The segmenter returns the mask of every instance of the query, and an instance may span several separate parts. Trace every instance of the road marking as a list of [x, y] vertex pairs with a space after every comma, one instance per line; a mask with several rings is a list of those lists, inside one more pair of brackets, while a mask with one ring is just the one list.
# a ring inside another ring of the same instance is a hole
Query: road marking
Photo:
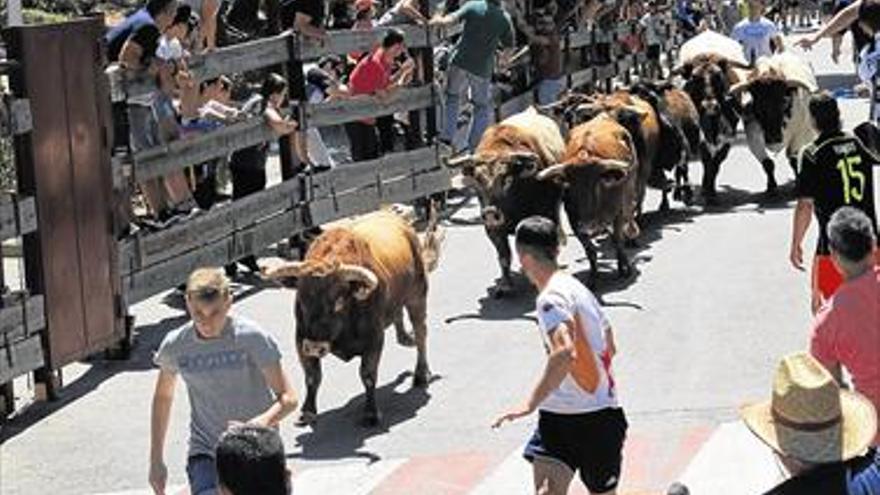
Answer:
[[721, 424], [700, 450], [682, 475], [681, 482], [687, 486], [694, 495], [710, 494], [717, 495], [751, 495], [768, 491], [781, 482], [782, 478], [772, 451], [762, 443], [739, 421]]
[[501, 493], [508, 495], [530, 495], [532, 491], [532, 473], [530, 465], [522, 456], [522, 448], [518, 447], [511, 452], [492, 473], [481, 482], [469, 495], [495, 495]]

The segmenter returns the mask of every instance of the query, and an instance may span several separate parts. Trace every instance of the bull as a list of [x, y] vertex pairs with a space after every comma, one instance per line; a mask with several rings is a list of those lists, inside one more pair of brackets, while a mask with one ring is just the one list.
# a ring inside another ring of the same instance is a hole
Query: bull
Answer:
[[514, 115], [487, 129], [473, 155], [466, 155], [453, 158], [447, 161], [447, 166], [460, 170], [477, 193], [480, 204], [482, 221], [488, 236], [496, 250], [502, 276], [492, 291], [497, 296], [503, 296], [511, 292], [513, 287], [511, 273], [511, 250], [508, 237], [522, 219], [535, 215], [540, 215], [558, 222], [562, 189], [552, 181], [539, 181], [536, 175], [548, 166], [559, 163], [565, 148], [565, 144], [556, 121], [539, 113], [532, 107], [525, 111]]
[[621, 278], [629, 277], [632, 271], [632, 265], [625, 251], [625, 242], [637, 239], [640, 232], [636, 219], [639, 207], [639, 158], [635, 143], [629, 131], [608, 113], [602, 113], [585, 123], [578, 125], [571, 130], [565, 152], [560, 163], [539, 172], [538, 179], [555, 181], [565, 187], [564, 199], [565, 210], [576, 236], [585, 249], [591, 268], [590, 285], [594, 285], [598, 269], [598, 257], [592, 239], [601, 232], [611, 230], [611, 237], [616, 251], [618, 274]]
[[[297, 278], [295, 309], [297, 353], [305, 375], [306, 395], [299, 424], [310, 424], [317, 419], [317, 393], [322, 380], [321, 359], [331, 353], [345, 362], [360, 356], [360, 375], [365, 391], [363, 425], [374, 426], [380, 423], [381, 418], [375, 397], [378, 366], [383, 348], [385, 329], [393, 324], [396, 330], [397, 342], [403, 346], [416, 347], [417, 355], [413, 381], [415, 386], [428, 386], [431, 375], [427, 359], [426, 299], [428, 290], [427, 267], [437, 263], [436, 220], [432, 223], [424, 239], [420, 239], [412, 227], [398, 215], [384, 211], [365, 216], [349, 225], [328, 229], [314, 240], [302, 261], [292, 262], [263, 270], [266, 279]], [[406, 331], [403, 320], [404, 308], [414, 329], [412, 333]]]
[[743, 116], [748, 146], [753, 155], [760, 161], [767, 177], [767, 193], [772, 196], [778, 191], [774, 171], [774, 162], [767, 151], [778, 153], [784, 151], [793, 170], [797, 175], [797, 159], [801, 150], [818, 137], [812, 125], [808, 107], [810, 95], [819, 89], [812, 70], [808, 64], [796, 56], [786, 53], [760, 58], [746, 79], [731, 87], [730, 91], [733, 96], [747, 95], [743, 105]]

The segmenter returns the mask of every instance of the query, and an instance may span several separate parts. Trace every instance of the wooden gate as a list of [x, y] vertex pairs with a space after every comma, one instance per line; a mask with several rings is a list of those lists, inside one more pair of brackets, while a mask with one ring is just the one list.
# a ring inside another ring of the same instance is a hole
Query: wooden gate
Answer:
[[102, 18], [93, 18], [57, 25], [16, 27], [3, 32], [10, 55], [21, 64], [10, 79], [12, 91], [31, 102], [33, 132], [15, 138], [19, 191], [35, 197], [38, 216], [38, 232], [25, 238], [24, 251], [28, 286], [45, 296], [47, 331], [45, 354], [46, 369], [54, 370], [99, 350], [104, 349], [125, 338], [125, 321], [121, 303], [115, 295], [119, 293], [111, 202], [112, 179], [110, 161], [110, 107], [109, 86], [103, 73]]

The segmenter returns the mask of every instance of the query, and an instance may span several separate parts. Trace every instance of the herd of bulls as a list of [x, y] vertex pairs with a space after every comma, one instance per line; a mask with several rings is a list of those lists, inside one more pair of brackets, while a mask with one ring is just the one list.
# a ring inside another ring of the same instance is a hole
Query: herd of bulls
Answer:
[[[643, 83], [607, 94], [568, 94], [555, 104], [541, 108], [532, 107], [487, 129], [474, 153], [448, 159], [447, 166], [459, 169], [479, 196], [482, 220], [498, 255], [502, 275], [493, 292], [500, 297], [512, 290], [510, 235], [522, 219], [538, 214], [558, 221], [563, 207], [572, 229], [589, 257], [592, 284], [597, 272], [597, 253], [593, 241], [597, 234], [608, 231], [616, 249], [618, 274], [628, 278], [633, 268], [624, 248], [640, 236], [639, 220], [647, 186], [663, 191], [661, 210], [669, 207], [668, 193], [688, 204], [694, 197], [688, 176], [688, 163], [699, 158], [704, 168], [701, 192], [706, 204], [716, 203], [715, 181], [720, 166], [727, 156], [740, 118], [743, 122], [749, 147], [767, 172], [767, 194], [777, 192], [772, 160], [767, 153], [785, 150], [792, 161], [800, 149], [815, 138], [807, 111], [808, 97], [818, 89], [810, 67], [793, 55], [779, 54], [748, 68], [736, 41], [708, 31], [682, 45], [672, 81]], [[366, 392], [364, 423], [376, 426], [381, 418], [374, 394], [386, 327], [395, 325], [398, 344], [417, 347], [414, 384], [424, 386], [431, 380], [427, 359], [427, 274], [437, 262], [440, 243], [435, 215], [422, 239], [397, 213], [381, 212], [326, 231], [314, 241], [304, 260], [265, 270], [267, 279], [295, 278], [298, 289], [295, 306], [297, 351], [307, 380], [302, 422], [308, 424], [317, 418], [317, 392], [322, 379], [321, 359], [330, 353], [346, 361], [361, 356], [360, 375]], [[413, 336], [403, 328], [404, 309], [414, 329]], [[674, 83], [675, 76], [683, 79], [680, 87]]]

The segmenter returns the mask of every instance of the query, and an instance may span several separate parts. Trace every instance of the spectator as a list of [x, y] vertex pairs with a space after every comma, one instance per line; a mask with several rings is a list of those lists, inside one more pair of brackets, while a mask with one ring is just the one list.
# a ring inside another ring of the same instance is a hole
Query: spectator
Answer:
[[108, 32], [105, 36], [107, 48], [108, 62], [115, 62], [119, 60], [119, 56], [123, 46], [138, 29], [145, 25], [154, 25], [161, 34], [166, 29], [175, 17], [177, 6], [177, 0], [148, 0], [143, 8], [138, 10]]
[[184, 59], [188, 57], [187, 48], [187, 42], [190, 36], [192, 12], [191, 8], [187, 5], [179, 5], [173, 20], [166, 30], [162, 33], [156, 55], [165, 60]]
[[[811, 354], [827, 368], [839, 383], [843, 383], [841, 368], [845, 368], [851, 377], [856, 391], [865, 395], [880, 411], [880, 269], [876, 233], [872, 222], [862, 211], [849, 207], [842, 207], [832, 216], [827, 229], [827, 234], [834, 263], [845, 279], [843, 284], [816, 317], [812, 333]], [[880, 434], [873, 439], [874, 448], [880, 446]]]
[[841, 10], [815, 34], [803, 38], [796, 43], [807, 51], [823, 37], [831, 37], [845, 30], [857, 21], [860, 28], [869, 36], [873, 36], [880, 28], [880, 0], [856, 0]]
[[814, 127], [819, 134], [818, 138], [802, 152], [800, 171], [797, 180], [797, 190], [798, 202], [794, 212], [793, 231], [790, 258], [792, 265], [803, 271], [803, 255], [801, 245], [814, 213], [819, 224], [819, 237], [813, 264], [812, 311], [817, 312], [824, 301], [831, 297], [843, 281], [842, 275], [836, 268], [831, 256], [827, 227], [832, 214], [841, 206], [852, 206], [861, 210], [870, 218], [876, 230], [876, 221], [873, 185], [873, 167], [880, 164], [880, 159], [856, 137], [842, 131], [839, 109], [835, 100], [829, 93], [823, 92], [811, 98], [809, 105]]
[[749, 17], [737, 23], [730, 36], [741, 44], [746, 58], [750, 63], [754, 64], [758, 58], [771, 55], [775, 52], [782, 52], [784, 49], [782, 37], [775, 24], [764, 16], [765, 5], [764, 0], [749, 0]]
[[284, 446], [281, 437], [276, 429], [250, 425], [232, 426], [221, 436], [216, 453], [216, 462], [221, 495], [287, 495], [292, 494], [290, 472], [287, 468]]
[[[357, 31], [368, 31], [373, 29], [376, 25], [375, 18], [374, 0], [356, 0], [355, 4], [356, 12], [355, 21], [350, 29]], [[353, 51], [348, 54], [350, 63], [357, 64], [365, 52]]]
[[[396, 72], [392, 72], [396, 60], [406, 54], [404, 34], [397, 29], [391, 29], [385, 35], [380, 46], [358, 63], [349, 79], [349, 90], [352, 95], [375, 95], [381, 100], [389, 97], [389, 92], [408, 83], [413, 74], [414, 62], [409, 57]], [[393, 150], [393, 115], [377, 117], [344, 124], [350, 143], [352, 160], [356, 162], [378, 158], [382, 154]]]
[[354, 0], [330, 0], [329, 7], [329, 18], [326, 24], [330, 30], [350, 30], [355, 23], [354, 6]]
[[280, 0], [280, 10], [281, 24], [283, 29], [293, 29], [298, 32], [307, 37], [319, 41], [324, 41], [327, 37], [327, 33], [323, 26], [325, 14], [325, 7], [324, 0]]
[[[538, 79], [537, 88], [537, 102], [541, 105], [547, 105], [556, 101], [558, 97], [565, 87], [565, 77], [563, 69], [561, 43], [561, 20], [556, 2], [552, 1], [540, 7], [535, 7], [532, 14], [533, 22], [527, 22], [521, 8], [511, 7], [511, 13], [518, 29], [524, 34], [529, 41], [529, 45], [526, 50], [531, 53], [531, 59]], [[522, 50], [511, 58], [514, 60], [525, 54], [525, 50]]]
[[[853, 50], [853, 61], [858, 66], [860, 59], [860, 55], [865, 48], [871, 43], [872, 37], [866, 33], [858, 23], [854, 23], [849, 26], [849, 30], [852, 36]], [[842, 31], [832, 36], [832, 61], [838, 63], [844, 32]], [[840, 0], [835, 3], [833, 12], [835, 15], [851, 4], [853, 0]]]
[[161, 32], [154, 24], [144, 24], [136, 29], [131, 35], [123, 44], [120, 50], [118, 62], [121, 67], [131, 73], [135, 73], [145, 71], [151, 71], [155, 74], [155, 67], [151, 67], [151, 63], [157, 54], [161, 37]]
[[[499, 0], [470, 0], [457, 11], [436, 19], [435, 23], [442, 25], [450, 25], [460, 21], [464, 22], [463, 32], [453, 51], [447, 74], [445, 125], [440, 141], [452, 147], [458, 126], [459, 108], [461, 95], [469, 90], [474, 107], [473, 120], [468, 138], [468, 146], [471, 151], [475, 150], [490, 120], [491, 90], [491, 80], [494, 70], [496, 50], [501, 46], [509, 48], [514, 47], [514, 35], [510, 17]], [[506, 52], [501, 59], [508, 57]]]
[[626, 417], [618, 403], [614, 379], [611, 373], [611, 360], [615, 352], [612, 329], [593, 294], [577, 280], [561, 271], [556, 262], [559, 250], [559, 233], [555, 222], [542, 217], [530, 217], [520, 222], [515, 235], [516, 249], [524, 272], [540, 292], [536, 304], [539, 325], [548, 355], [543, 374], [524, 404], [499, 417], [492, 426], [498, 427], [504, 423], [539, 411], [538, 425], [523, 454], [532, 464], [536, 493], [549, 495], [566, 494], [573, 475], [578, 472], [583, 483], [593, 493], [614, 494], [620, 480], [622, 451], [627, 425]]
[[662, 34], [664, 30], [663, 18], [658, 9], [658, 1], [654, 0], [648, 3], [648, 11], [639, 21], [644, 33], [644, 40], [646, 45], [647, 71], [649, 79], [663, 79], [663, 70], [660, 61], [663, 38]]
[[791, 477], [764, 495], [871, 495], [880, 492], [880, 457], [875, 450], [868, 448], [877, 428], [876, 412], [870, 402], [860, 394], [840, 389], [826, 369], [805, 352], [784, 357], [777, 368], [771, 400], [741, 408], [740, 414], [745, 424], [757, 437], [771, 448]]
[[281, 355], [274, 339], [257, 325], [230, 313], [232, 302], [228, 281], [219, 269], [201, 268], [191, 274], [186, 287], [186, 303], [192, 321], [164, 338], [154, 358], [159, 370], [152, 406], [149, 481], [155, 493], [164, 494], [167, 478], [167, 470], [164, 460], [164, 447], [178, 374], [187, 386], [191, 411], [189, 449], [187, 467], [190, 494], [195, 495], [215, 494], [219, 488], [215, 454], [218, 441], [231, 422], [245, 422], [254, 426], [274, 427], [297, 408], [297, 397], [289, 378], [281, 366]]
[[199, 19], [200, 30], [196, 42], [196, 49], [209, 51], [216, 48], [218, 17], [221, 5], [221, 0], [179, 0], [189, 6]]
[[[233, 200], [240, 199], [263, 190], [266, 186], [267, 180], [265, 166], [268, 158], [269, 142], [264, 142], [235, 151], [230, 157], [229, 166], [233, 184], [232, 196]], [[262, 104], [262, 113], [268, 126], [279, 136], [289, 135], [297, 130], [298, 122], [283, 116], [282, 106], [287, 96], [287, 84], [283, 77], [277, 74], [270, 74], [263, 83], [260, 92], [260, 96]], [[255, 256], [250, 255], [224, 267], [228, 277], [234, 277], [238, 270], [237, 263], [242, 264], [253, 273], [259, 273], [259, 268]]]
[[423, 3], [429, 0], [398, 0], [392, 7], [381, 16], [378, 22], [378, 26], [389, 26], [415, 24], [424, 24], [428, 23], [428, 18], [422, 14]]

